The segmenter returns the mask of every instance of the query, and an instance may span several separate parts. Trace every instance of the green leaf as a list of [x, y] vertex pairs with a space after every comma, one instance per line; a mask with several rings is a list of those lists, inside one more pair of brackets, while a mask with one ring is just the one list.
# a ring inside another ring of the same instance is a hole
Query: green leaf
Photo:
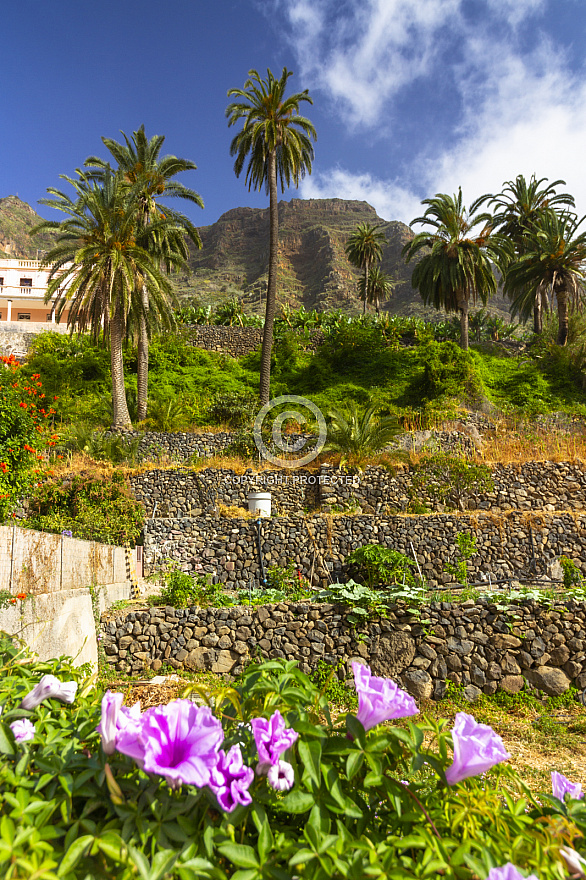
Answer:
[[320, 742], [315, 740], [300, 740], [298, 747], [299, 756], [303, 762], [304, 766], [303, 780], [311, 779], [318, 788], [321, 782], [320, 763], [322, 750]]
[[6, 732], [5, 725], [0, 723], [0, 753], [11, 756], [15, 754], [15, 749], [13, 745]]
[[274, 846], [274, 840], [269, 821], [265, 815], [265, 819], [261, 826], [259, 833], [257, 844], [258, 851], [261, 864], [265, 862], [268, 854]]
[[351, 780], [358, 772], [362, 766], [364, 761], [364, 754], [360, 751], [355, 751], [348, 755], [346, 763], [346, 772], [349, 780]]
[[354, 716], [349, 713], [346, 717], [346, 726], [351, 739], [364, 749], [366, 741], [366, 733], [362, 723]]
[[84, 835], [73, 842], [66, 852], [59, 866], [58, 873], [58, 877], [64, 877], [73, 869], [83, 854], [85, 850], [89, 848], [95, 839], [93, 835]]
[[307, 812], [314, 806], [315, 800], [312, 794], [295, 789], [288, 794], [274, 806], [277, 809], [295, 814], [299, 814]]
[[239, 867], [246, 868], [259, 868], [259, 862], [255, 851], [251, 846], [233, 843], [228, 844], [224, 844], [219, 847], [219, 851], [234, 864]]

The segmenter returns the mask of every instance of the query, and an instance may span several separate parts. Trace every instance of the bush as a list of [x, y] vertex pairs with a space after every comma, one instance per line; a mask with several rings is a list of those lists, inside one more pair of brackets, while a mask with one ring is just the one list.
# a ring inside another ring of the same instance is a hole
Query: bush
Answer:
[[56, 435], [50, 435], [50, 423], [56, 411], [48, 402], [37, 373], [27, 375], [14, 357], [0, 357], [0, 522], [4, 522], [17, 501], [30, 487], [35, 480], [34, 465], [41, 456], [40, 452], [47, 446], [55, 445]]
[[413, 575], [414, 561], [400, 552], [377, 544], [368, 544], [360, 547], [350, 553], [346, 558], [346, 562], [350, 567], [350, 571], [353, 577], [364, 581], [371, 588], [376, 586], [406, 584], [416, 586], [416, 580]]
[[[482, 754], [477, 741], [469, 736], [463, 748], [471, 765], [463, 769], [460, 758], [450, 767], [449, 751], [458, 729], [431, 720], [388, 726], [379, 723], [390, 715], [409, 716], [415, 711], [412, 700], [390, 683], [358, 675], [356, 684], [368, 697], [368, 709], [332, 718], [325, 695], [293, 662], [273, 661], [249, 667], [239, 683], [221, 683], [212, 694], [193, 688], [215, 711], [184, 701], [148, 710], [148, 715], [122, 713], [113, 694], [104, 703], [102, 744], [96, 728], [100, 722], [100, 697], [94, 681], [65, 658], [37, 664], [7, 641], [0, 642], [0, 791], [0, 873], [8, 880], [37, 877], [46, 880], [247, 880], [361, 880], [367, 878], [473, 880], [486, 877], [492, 868], [512, 863], [544, 880], [558, 880], [565, 875], [560, 848], [578, 845], [586, 824], [583, 802], [569, 798], [565, 803], [545, 794], [535, 799], [512, 770], [502, 768], [477, 776], [505, 757], [490, 727], [475, 728], [482, 741], [490, 740], [490, 759], [475, 766], [470, 756]], [[47, 696], [38, 706], [24, 709], [20, 704], [46, 673], [69, 681], [70, 704]], [[191, 717], [196, 723], [173, 731], [173, 737], [184, 749], [170, 749], [162, 726], [158, 739], [153, 725], [171, 712]], [[205, 770], [219, 745], [230, 756], [229, 771]], [[180, 782], [196, 766], [201, 774], [197, 785]], [[139, 768], [140, 754], [149, 748], [149, 773]], [[29, 739], [15, 741], [14, 727], [19, 728]], [[221, 788], [225, 772], [235, 782]], [[135, 754], [137, 761], [122, 752], [123, 747]], [[251, 722], [264, 756], [259, 753]]]
[[165, 572], [156, 576], [163, 579], [164, 585], [159, 596], [153, 597], [153, 604], [162, 605], [167, 605], [177, 608], [184, 608], [192, 606], [210, 606], [219, 607], [233, 604], [232, 600], [223, 593], [220, 584], [213, 584], [203, 575], [192, 577], [176, 567], [172, 567]]
[[64, 480], [51, 479], [36, 489], [29, 501], [29, 515], [21, 524], [27, 527], [57, 533], [68, 530], [77, 538], [125, 546], [135, 546], [139, 541], [144, 521], [144, 511], [141, 504], [132, 498], [123, 473], [114, 470], [111, 474], [95, 476], [81, 474]]

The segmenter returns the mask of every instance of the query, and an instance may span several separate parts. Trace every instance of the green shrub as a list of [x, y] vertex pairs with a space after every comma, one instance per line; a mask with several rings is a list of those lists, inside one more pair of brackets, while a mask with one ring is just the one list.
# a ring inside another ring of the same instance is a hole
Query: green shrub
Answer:
[[163, 573], [156, 576], [163, 579], [164, 585], [159, 596], [152, 597], [153, 604], [162, 605], [167, 605], [178, 608], [183, 608], [193, 606], [206, 606], [220, 607], [234, 604], [232, 600], [223, 593], [220, 585], [210, 583], [206, 576], [200, 575], [194, 578], [173, 565]]
[[139, 541], [144, 522], [144, 510], [141, 504], [132, 498], [124, 474], [114, 470], [111, 474], [99, 476], [78, 475], [65, 479], [51, 479], [36, 488], [29, 500], [29, 513], [26, 520], [20, 521], [23, 526], [49, 532], [60, 533], [67, 529], [77, 538], [124, 546], [135, 546]]
[[414, 561], [400, 552], [383, 546], [379, 544], [366, 544], [351, 552], [346, 558], [346, 562], [350, 567], [350, 571], [353, 576], [366, 583], [368, 587], [396, 585], [405, 583], [412, 586], [416, 586], [416, 580], [413, 574]]

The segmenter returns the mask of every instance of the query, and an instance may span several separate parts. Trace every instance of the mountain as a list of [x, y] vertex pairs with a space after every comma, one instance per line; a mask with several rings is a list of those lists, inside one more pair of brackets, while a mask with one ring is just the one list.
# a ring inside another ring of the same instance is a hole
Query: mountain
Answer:
[[[412, 267], [406, 265], [400, 255], [402, 246], [414, 236], [409, 227], [397, 221], [385, 222], [367, 202], [338, 199], [294, 199], [279, 202], [279, 263], [278, 294], [279, 302], [323, 310], [329, 308], [358, 309], [357, 282], [360, 274], [347, 260], [344, 249], [349, 236], [361, 222], [379, 225], [386, 236], [387, 242], [383, 249], [382, 269], [399, 282], [394, 295], [394, 306], [402, 306], [401, 312], [414, 297], [410, 282]], [[181, 278], [180, 291], [183, 296], [191, 295], [208, 304], [227, 294], [241, 296], [251, 312], [264, 308], [264, 297], [267, 286], [269, 232], [269, 209], [236, 208], [223, 214], [215, 224], [200, 228], [202, 250], [191, 249], [189, 263], [193, 276]]]
[[[407, 265], [400, 254], [404, 244], [413, 238], [412, 229], [398, 221], [384, 221], [367, 202], [341, 199], [294, 199], [279, 202], [279, 258], [278, 303], [322, 310], [338, 308], [348, 312], [360, 312], [362, 306], [357, 294], [357, 283], [361, 273], [348, 262], [345, 253], [346, 242], [359, 223], [377, 224], [386, 237], [381, 265], [382, 270], [398, 283], [389, 302], [382, 307], [394, 313], [437, 318], [438, 314], [434, 309], [425, 307], [410, 282], [414, 263]], [[199, 229], [203, 247], [200, 251], [190, 246], [189, 271], [173, 277], [180, 299], [195, 299], [205, 305], [215, 305], [235, 297], [242, 299], [246, 312], [264, 313], [267, 282], [269, 239], [269, 210], [240, 207], [228, 211], [213, 224]], [[33, 259], [43, 254], [53, 243], [52, 233], [29, 238], [29, 230], [42, 219], [31, 207], [16, 196], [0, 198], [0, 255]], [[500, 296], [491, 301], [490, 310], [508, 317], [508, 305]]]
[[44, 234], [31, 238], [29, 234], [30, 229], [42, 220], [32, 207], [16, 196], [11, 195], [0, 199], [0, 257], [35, 259], [52, 246], [53, 238], [52, 234]]

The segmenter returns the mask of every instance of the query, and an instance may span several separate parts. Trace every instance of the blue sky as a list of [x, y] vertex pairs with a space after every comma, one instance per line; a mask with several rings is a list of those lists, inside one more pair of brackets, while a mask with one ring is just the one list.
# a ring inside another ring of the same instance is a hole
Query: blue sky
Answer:
[[212, 224], [224, 211], [239, 206], [265, 207], [266, 194], [249, 193], [242, 178], [235, 178], [228, 147], [232, 136], [224, 115], [229, 87], [243, 87], [249, 68], [279, 73], [284, 65], [295, 72], [289, 83], [295, 92], [308, 88], [315, 105], [302, 105], [318, 131], [313, 174], [283, 196], [365, 198], [384, 219], [408, 222], [421, 213], [420, 199], [462, 187], [466, 204], [484, 192], [496, 192], [518, 173], [565, 180], [580, 213], [586, 213], [586, 4], [583, 0], [165, 0], [99, 0], [21, 0], [4, 4], [2, 15], [2, 97], [0, 115], [0, 198], [15, 193], [36, 208], [48, 186], [59, 186], [59, 173], [71, 174], [89, 154], [107, 155], [100, 136], [118, 137], [145, 124], [147, 134], [165, 134], [164, 151], [195, 161], [199, 170], [185, 174], [181, 180], [201, 194], [206, 208], [187, 210], [196, 225]]

